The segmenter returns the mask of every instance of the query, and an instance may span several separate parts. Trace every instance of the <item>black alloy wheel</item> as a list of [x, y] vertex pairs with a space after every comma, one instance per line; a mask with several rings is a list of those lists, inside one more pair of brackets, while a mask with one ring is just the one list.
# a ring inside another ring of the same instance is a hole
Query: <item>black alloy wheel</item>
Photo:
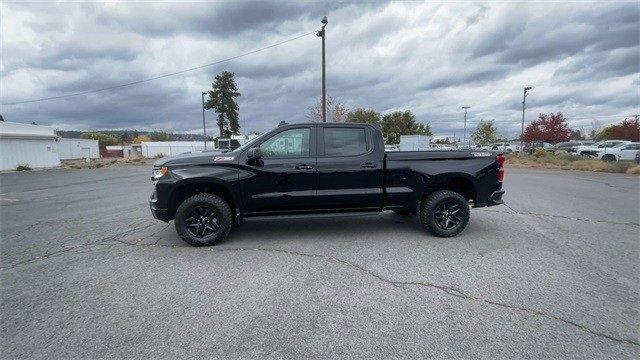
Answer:
[[464, 230], [468, 223], [470, 215], [469, 203], [467, 199], [459, 193], [448, 190], [438, 190], [428, 195], [423, 202], [420, 211], [420, 218], [421, 222], [429, 232], [438, 237], [452, 237], [457, 235]]
[[185, 220], [185, 224], [188, 232], [193, 236], [199, 239], [202, 239], [213, 234], [220, 229], [218, 222], [218, 217], [213, 207], [209, 205], [199, 205], [191, 208], [188, 216]]
[[195, 246], [199, 246], [212, 245], [221, 241], [226, 237], [232, 228], [233, 220], [231, 208], [227, 202], [217, 195], [204, 193], [199, 193], [188, 198], [182, 202], [176, 211], [175, 216], [175, 227], [178, 234], [185, 242]]
[[459, 225], [462, 221], [459, 215], [461, 208], [460, 204], [454, 201], [444, 201], [438, 204], [437, 210], [436, 210], [433, 215], [436, 223], [441, 229], [445, 230], [449, 230], [454, 228]]

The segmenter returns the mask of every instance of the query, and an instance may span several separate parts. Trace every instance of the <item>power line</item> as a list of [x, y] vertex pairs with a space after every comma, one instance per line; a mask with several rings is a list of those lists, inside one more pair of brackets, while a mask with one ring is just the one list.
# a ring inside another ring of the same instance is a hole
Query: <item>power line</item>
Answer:
[[206, 64], [178, 71], [157, 76], [103, 88], [79, 92], [70, 94], [27, 100], [1, 104], [4, 106], [8, 106], [28, 103], [32, 103], [44, 101], [61, 99], [105, 91], [117, 89], [135, 85], [160, 79], [185, 73], [201, 69], [229, 61], [260, 52], [298, 39], [311, 34], [315, 34], [315, 31], [311, 31], [273, 44], [237, 55]]

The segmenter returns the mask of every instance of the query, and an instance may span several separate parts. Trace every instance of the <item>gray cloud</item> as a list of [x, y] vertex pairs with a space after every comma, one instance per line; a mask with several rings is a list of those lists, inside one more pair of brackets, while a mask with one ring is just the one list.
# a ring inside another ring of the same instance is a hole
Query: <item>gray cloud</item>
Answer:
[[[523, 84], [535, 86], [528, 99], [528, 121], [541, 112], [563, 111], [574, 126], [584, 126], [586, 117], [601, 119], [600, 124], [622, 120], [610, 115], [636, 113], [640, 102], [637, 89], [640, 70], [640, 15], [636, 3], [591, 4], [574, 3], [462, 4], [399, 3], [245, 2], [201, 3], [4, 3], [2, 15], [2, 78], [0, 84], [2, 103], [65, 94], [112, 86], [200, 65], [258, 48], [319, 27], [319, 19], [326, 14], [329, 18], [327, 52], [329, 94], [351, 107], [370, 107], [382, 112], [410, 108], [421, 122], [430, 122], [435, 131], [449, 135], [461, 132], [462, 120], [461, 105], [471, 105], [469, 128], [483, 118], [494, 119], [504, 134], [513, 135], [518, 131]], [[320, 39], [311, 35], [266, 51], [207, 68], [130, 87], [58, 100], [12, 106], [3, 105], [0, 111], [7, 121], [36, 122], [77, 129], [142, 128], [175, 131], [194, 131], [200, 128], [200, 91], [210, 88], [214, 75], [226, 69], [235, 72], [242, 95], [239, 100], [241, 124], [245, 130], [263, 131], [282, 121], [305, 121], [306, 110], [320, 97]], [[213, 125], [215, 114], [206, 114]]]

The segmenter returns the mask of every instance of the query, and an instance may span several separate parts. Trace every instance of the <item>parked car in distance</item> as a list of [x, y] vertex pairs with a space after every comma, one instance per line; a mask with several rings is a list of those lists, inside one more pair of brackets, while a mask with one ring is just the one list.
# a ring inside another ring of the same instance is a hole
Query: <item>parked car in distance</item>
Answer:
[[448, 151], [455, 150], [455, 148], [454, 147], [450, 145], [444, 144], [430, 143], [432, 144], [429, 144], [427, 151]]
[[581, 141], [583, 140], [575, 140], [577, 141], [562, 142], [554, 145], [552, 149], [552, 150], [555, 154], [556, 151], [563, 150], [569, 153], [575, 153], [575, 150], [577, 146], [591, 145], [594, 144], [594, 141], [587, 140]]
[[606, 148], [602, 150], [597, 153], [596, 157], [604, 161], [634, 161], [637, 155], [640, 150], [640, 142], [632, 142], [630, 143], [624, 143], [614, 147]]
[[352, 123], [311, 123], [283, 125], [253, 140], [233, 151], [216, 155], [201, 153], [161, 159], [154, 164], [153, 173], [154, 188], [149, 204], [154, 218], [167, 222], [174, 219], [176, 231], [183, 240], [192, 245], [211, 245], [224, 239], [234, 226], [240, 224], [244, 218], [266, 216], [378, 212], [392, 210], [400, 214], [414, 214], [419, 218], [424, 228], [436, 236], [445, 237], [455, 236], [464, 230], [469, 220], [470, 213], [469, 204], [478, 207], [502, 204], [505, 157], [501, 152], [481, 151], [398, 151], [386, 152], [380, 126]]
[[520, 144], [510, 143], [495, 143], [491, 148], [491, 150], [495, 150], [507, 152], [507, 153], [512, 152], [519, 152], [520, 150]]
[[621, 140], [604, 140], [591, 145], [584, 145], [575, 147], [575, 153], [581, 155], [586, 156], [590, 156], [595, 157], [599, 151], [602, 151], [607, 148], [611, 148], [624, 143], [629, 143], [629, 141]]

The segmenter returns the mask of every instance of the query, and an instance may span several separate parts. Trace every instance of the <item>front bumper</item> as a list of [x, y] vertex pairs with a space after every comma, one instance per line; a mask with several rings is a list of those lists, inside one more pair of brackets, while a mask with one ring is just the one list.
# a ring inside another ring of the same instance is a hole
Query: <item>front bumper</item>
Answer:
[[170, 220], [168, 211], [167, 209], [159, 208], [156, 206], [157, 200], [154, 195], [156, 194], [152, 194], [150, 200], [149, 199], [149, 204], [152, 215], [155, 219], [167, 222]]

